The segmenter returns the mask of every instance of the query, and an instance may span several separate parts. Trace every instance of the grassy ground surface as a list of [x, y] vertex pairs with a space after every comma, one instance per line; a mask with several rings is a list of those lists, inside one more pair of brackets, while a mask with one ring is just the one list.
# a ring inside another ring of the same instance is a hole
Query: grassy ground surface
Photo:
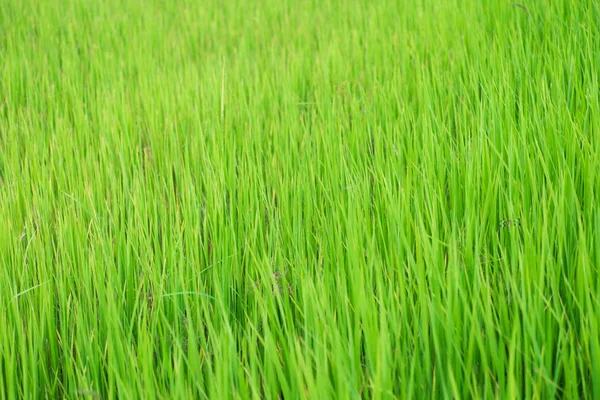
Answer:
[[27, 398], [242, 398], [600, 398], [600, 4], [594, 0], [510, 1], [443, 0], [341, 1], [3, 0], [0, 11], [0, 399]]

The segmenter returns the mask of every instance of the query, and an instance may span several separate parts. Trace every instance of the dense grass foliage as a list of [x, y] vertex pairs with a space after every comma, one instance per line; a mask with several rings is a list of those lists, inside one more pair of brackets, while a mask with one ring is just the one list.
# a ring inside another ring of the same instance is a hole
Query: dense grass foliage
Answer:
[[600, 398], [600, 5], [596, 0], [509, 1], [447, 0], [316, 1], [312, 0], [209, 1], [131, 0], [2, 0], [0, 12], [0, 399], [27, 398], [254, 398]]

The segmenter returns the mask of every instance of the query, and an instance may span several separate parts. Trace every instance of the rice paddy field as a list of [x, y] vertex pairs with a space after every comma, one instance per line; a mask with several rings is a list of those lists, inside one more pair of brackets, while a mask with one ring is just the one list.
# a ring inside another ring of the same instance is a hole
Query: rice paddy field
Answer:
[[0, 399], [37, 398], [156, 399], [377, 399], [600, 398], [600, 3], [594, 0], [529, 0], [524, 2], [461, 0], [255, 0], [3, 0], [0, 4]]

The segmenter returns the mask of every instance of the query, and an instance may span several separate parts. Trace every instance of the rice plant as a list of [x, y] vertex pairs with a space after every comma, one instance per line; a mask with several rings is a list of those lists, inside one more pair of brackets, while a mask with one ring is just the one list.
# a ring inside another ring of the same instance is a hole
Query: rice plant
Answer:
[[2, 0], [0, 8], [0, 399], [31, 398], [171, 399], [243, 399], [600, 398], [600, 3], [594, 0], [530, 0], [520, 3], [498, 0], [320, 0]]

